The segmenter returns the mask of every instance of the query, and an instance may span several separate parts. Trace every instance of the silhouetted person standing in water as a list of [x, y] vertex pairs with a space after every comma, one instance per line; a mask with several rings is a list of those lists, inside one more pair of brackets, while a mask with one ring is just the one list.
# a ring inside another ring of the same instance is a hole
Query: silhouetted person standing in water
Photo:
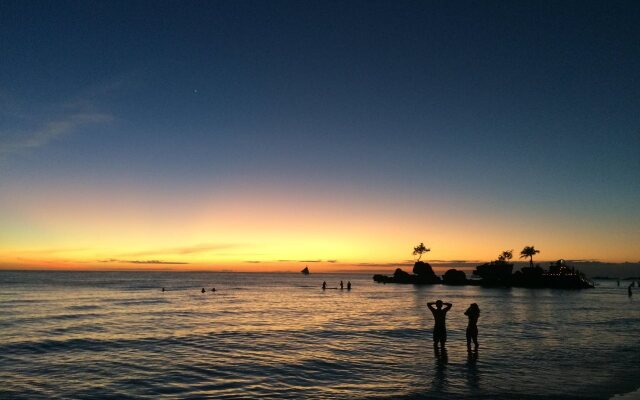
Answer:
[[471, 342], [473, 339], [474, 346], [474, 350], [477, 351], [478, 347], [478, 342], [477, 338], [478, 334], [477, 322], [480, 314], [480, 310], [477, 304], [473, 303], [465, 312], [469, 319], [468, 324], [466, 331], [467, 348], [470, 353], [471, 349]]
[[[434, 347], [440, 343], [441, 347], [444, 347], [446, 340], [446, 325], [445, 321], [446, 317], [446, 313], [451, 309], [452, 305], [451, 303], [443, 303], [440, 299], [435, 302], [428, 302], [427, 305], [434, 317], [435, 323], [433, 333]], [[443, 309], [443, 305], [445, 306]]]
[[205, 293], [206, 292], [205, 288], [202, 288], [201, 293]]
[[352, 282], [348, 281], [347, 286], [347, 290], [351, 290], [351, 283]]
[[326, 281], [323, 281], [322, 288], [322, 290], [326, 290], [326, 285], [327, 287]]
[[340, 289], [343, 290], [344, 288], [343, 282], [341, 279], [340, 284]]

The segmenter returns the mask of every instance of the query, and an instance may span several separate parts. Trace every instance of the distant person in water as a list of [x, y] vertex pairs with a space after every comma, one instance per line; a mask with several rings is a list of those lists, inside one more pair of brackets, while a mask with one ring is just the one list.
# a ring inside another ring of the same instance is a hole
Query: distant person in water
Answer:
[[165, 288], [163, 286], [162, 291], [163, 292], [165, 292]]
[[439, 342], [441, 346], [444, 347], [446, 340], [446, 313], [451, 309], [452, 305], [451, 303], [443, 303], [440, 299], [435, 302], [428, 302], [427, 305], [434, 317], [435, 323], [433, 332], [434, 346], [437, 346]]
[[205, 288], [202, 288], [201, 293], [205, 293], [206, 292]]
[[631, 287], [633, 286], [629, 285], [628, 288], [628, 296], [631, 297], [632, 295], [632, 291]]
[[216, 289], [214, 288], [211, 289], [212, 292], [216, 292]]
[[351, 283], [352, 282], [348, 281], [347, 286], [347, 290], [351, 290]]
[[322, 288], [324, 290], [326, 290], [326, 285], [327, 287], [326, 281], [323, 281]]
[[341, 279], [340, 284], [340, 289], [343, 290], [344, 288], [343, 282]]
[[467, 350], [470, 352], [471, 350], [471, 340], [474, 344], [474, 350], [478, 350], [478, 342], [477, 338], [478, 334], [477, 322], [480, 314], [480, 310], [477, 304], [473, 302], [465, 312], [468, 317], [468, 325], [466, 329]]

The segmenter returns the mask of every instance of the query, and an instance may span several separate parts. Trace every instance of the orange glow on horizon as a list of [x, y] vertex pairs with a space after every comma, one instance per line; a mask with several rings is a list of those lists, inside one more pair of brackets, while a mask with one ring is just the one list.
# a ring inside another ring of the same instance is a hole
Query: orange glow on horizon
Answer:
[[2, 206], [8, 216], [0, 236], [0, 268], [108, 269], [203, 269], [253, 271], [298, 271], [307, 263], [315, 269], [324, 271], [365, 268], [382, 269], [404, 264], [411, 259], [411, 247], [422, 241], [433, 250], [425, 256], [427, 260], [493, 260], [503, 249], [514, 249], [515, 258], [524, 245], [534, 245], [541, 250], [540, 259], [595, 259], [614, 262], [637, 261], [640, 257], [633, 224], [605, 227], [607, 221], [588, 221], [575, 217], [558, 224], [559, 216], [552, 213], [531, 218], [518, 210], [503, 210], [455, 199], [433, 197], [427, 201], [416, 197], [351, 191], [331, 192], [320, 189], [303, 194], [280, 187], [249, 186], [230, 188], [223, 192], [200, 189], [188, 194], [156, 192], [134, 187], [100, 188], [77, 186], [31, 189], [17, 188], [5, 193]]

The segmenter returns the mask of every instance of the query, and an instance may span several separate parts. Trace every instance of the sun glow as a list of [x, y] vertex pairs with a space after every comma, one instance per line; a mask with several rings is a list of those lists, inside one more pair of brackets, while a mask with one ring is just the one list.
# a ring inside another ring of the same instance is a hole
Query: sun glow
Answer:
[[[426, 257], [433, 260], [490, 260], [501, 250], [533, 243], [543, 250], [546, 259], [599, 257], [602, 253], [620, 257], [637, 257], [624, 232], [613, 238], [593, 229], [576, 230], [569, 226], [560, 226], [551, 218], [542, 217], [531, 220], [517, 215], [517, 210], [497, 210], [458, 200], [433, 197], [426, 203], [410, 196], [400, 196], [395, 193], [376, 193], [344, 190], [337, 194], [322, 188], [300, 194], [294, 187], [227, 186], [225, 191], [198, 188], [174, 193], [124, 185], [95, 187], [86, 185], [66, 186], [59, 184], [28, 190], [13, 187], [3, 199], [2, 207], [11, 218], [6, 219], [0, 252], [2, 267], [47, 268], [132, 268], [179, 269], [296, 270], [301, 265], [312, 263], [315, 269], [363, 268], [405, 262], [411, 259], [411, 246], [423, 240], [433, 249]], [[506, 217], [512, 221], [507, 226], [496, 225], [495, 221]], [[595, 242], [600, 246], [586, 248]]]

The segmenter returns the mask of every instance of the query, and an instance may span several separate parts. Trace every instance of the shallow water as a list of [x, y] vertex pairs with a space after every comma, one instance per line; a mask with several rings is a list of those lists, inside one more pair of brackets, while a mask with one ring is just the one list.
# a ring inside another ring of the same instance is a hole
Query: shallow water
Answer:
[[[149, 272], [0, 272], [0, 398], [267, 398], [532, 398], [576, 398], [607, 399], [616, 394], [632, 392], [640, 387], [640, 292], [630, 299], [624, 286], [604, 280], [596, 289], [579, 291], [535, 289], [485, 289], [478, 287], [423, 286], [374, 284], [370, 275], [193, 273]], [[432, 319], [425, 302], [440, 298], [455, 304], [447, 317], [448, 338], [446, 355], [435, 355], [431, 339]], [[477, 356], [467, 354], [464, 334], [466, 306], [477, 301], [482, 312], [479, 322], [480, 348]], [[323, 280], [333, 287], [341, 280], [353, 282], [353, 291], [319, 290]], [[201, 287], [216, 287], [217, 293], [200, 293]]]

